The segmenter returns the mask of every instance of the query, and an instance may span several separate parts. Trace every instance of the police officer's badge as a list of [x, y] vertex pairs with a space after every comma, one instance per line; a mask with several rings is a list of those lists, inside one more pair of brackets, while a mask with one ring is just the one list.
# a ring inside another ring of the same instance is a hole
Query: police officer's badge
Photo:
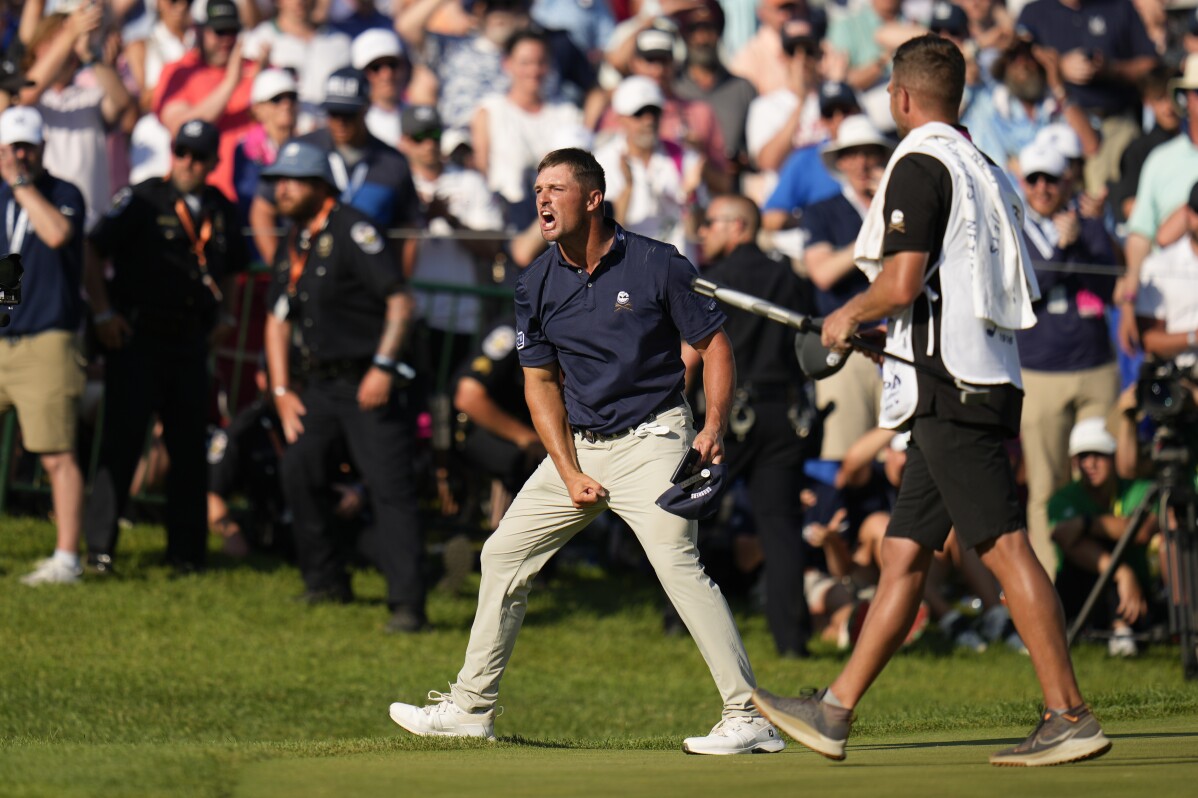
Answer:
[[111, 206], [107, 213], [110, 218], [115, 218], [120, 216], [121, 214], [130, 203], [132, 198], [132, 191], [129, 187], [125, 187], [114, 195]]
[[485, 377], [490, 374], [493, 368], [493, 361], [487, 357], [483, 356], [478, 356], [471, 362], [471, 371]]
[[896, 209], [891, 212], [890, 220], [887, 227], [887, 232], [892, 232], [905, 233], [905, 216], [902, 210]]
[[226, 430], [219, 429], [214, 431], [210, 439], [207, 452], [207, 462], [211, 465], [217, 465], [221, 463], [227, 450], [228, 442], [228, 436]]
[[516, 334], [514, 328], [508, 325], [503, 325], [497, 327], [490, 332], [482, 344], [482, 352], [493, 361], [500, 361], [509, 354], [516, 345]]
[[358, 244], [361, 250], [369, 255], [375, 255], [382, 251], [383, 241], [375, 227], [367, 222], [361, 221], [354, 224], [350, 230], [350, 235], [353, 241]]
[[629, 294], [624, 291], [620, 291], [617, 295], [616, 302], [614, 308], [615, 311], [631, 311], [633, 308]]
[[333, 239], [331, 234], [326, 232], [317, 239], [316, 249], [316, 253], [319, 257], [326, 258], [331, 254], [333, 246]]

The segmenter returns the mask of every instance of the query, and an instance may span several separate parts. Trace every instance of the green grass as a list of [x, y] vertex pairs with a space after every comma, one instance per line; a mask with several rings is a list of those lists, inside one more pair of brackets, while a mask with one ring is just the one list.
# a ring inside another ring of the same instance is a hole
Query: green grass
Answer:
[[[459, 795], [476, 786], [488, 797], [508, 795], [714, 795], [747, 789], [769, 793], [824, 788], [859, 794], [872, 786], [894, 795], [1086, 792], [1092, 796], [1127, 794], [1148, 778], [1160, 796], [1186, 794], [1198, 776], [1198, 686], [1181, 678], [1176, 647], [1156, 647], [1134, 661], [1110, 660], [1099, 647], [1079, 647], [1075, 660], [1083, 688], [1117, 744], [1108, 758], [1074, 768], [1013, 772], [987, 767], [986, 753], [1026, 734], [1035, 720], [1039, 697], [1028, 659], [1002, 649], [979, 656], [939, 652], [931, 645], [897, 657], [862, 704], [847, 762], [834, 765], [793, 745], [781, 756], [708, 759], [681, 755], [681, 738], [704, 731], [718, 720], [719, 697], [690, 638], [662, 638], [656, 587], [647, 576], [572, 570], [534, 591], [527, 622], [503, 685], [497, 743], [431, 741], [403, 734], [386, 716], [391, 700], [420, 701], [428, 689], [444, 689], [459, 668], [473, 612], [473, 595], [432, 594], [429, 611], [436, 630], [413, 638], [384, 635], [383, 580], [368, 571], [354, 575], [358, 604], [310, 609], [290, 600], [302, 587], [295, 569], [265, 560], [234, 566], [219, 560], [207, 575], [174, 580], [155, 562], [164, 544], [160, 528], [139, 527], [122, 536], [122, 578], [64, 587], [24, 588], [17, 578], [52, 545], [53, 529], [43, 522], [7, 518], [0, 522], [0, 796], [127, 795]], [[844, 661], [832, 652], [805, 662], [778, 659], [761, 616], [737, 613], [760, 683], [780, 693], [828, 682]]]

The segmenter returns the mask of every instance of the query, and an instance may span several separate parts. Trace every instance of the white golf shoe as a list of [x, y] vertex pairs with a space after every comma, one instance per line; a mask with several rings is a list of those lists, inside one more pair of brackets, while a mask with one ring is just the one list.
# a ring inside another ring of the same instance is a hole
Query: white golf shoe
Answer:
[[683, 743], [683, 751], [689, 754], [704, 755], [723, 755], [779, 752], [785, 748], [785, 744], [779, 733], [769, 721], [762, 717], [727, 717], [715, 725], [707, 736], [686, 738]]
[[449, 736], [494, 739], [494, 710], [481, 713], [469, 713], [457, 707], [450, 695], [436, 691], [429, 691], [428, 698], [434, 703], [422, 707], [397, 702], [390, 705], [390, 716], [393, 721], [411, 733], [421, 736]]

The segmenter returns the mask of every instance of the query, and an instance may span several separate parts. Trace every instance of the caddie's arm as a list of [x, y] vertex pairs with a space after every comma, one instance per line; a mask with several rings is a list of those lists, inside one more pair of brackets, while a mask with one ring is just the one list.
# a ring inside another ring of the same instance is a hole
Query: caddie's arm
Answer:
[[736, 378], [735, 360], [731, 344], [725, 332], [720, 328], [692, 346], [703, 359], [703, 380], [706, 403], [706, 414], [704, 426], [691, 445], [700, 453], [702, 462], [709, 463], [720, 463], [723, 455], [723, 437], [726, 432]]
[[901, 251], [885, 259], [882, 271], [867, 290], [853, 297], [843, 306], [828, 316], [823, 323], [821, 339], [823, 344], [834, 351], [843, 352], [851, 348], [849, 340], [857, 331], [861, 324], [882, 320], [894, 316], [912, 304], [922, 291], [929, 257], [928, 252]]
[[606, 490], [596, 481], [583, 472], [579, 463], [559, 382], [560, 366], [554, 361], [544, 365], [523, 367], [525, 378], [525, 396], [535, 428], [546, 450], [567, 488], [574, 506], [580, 508], [594, 504], [607, 495]]

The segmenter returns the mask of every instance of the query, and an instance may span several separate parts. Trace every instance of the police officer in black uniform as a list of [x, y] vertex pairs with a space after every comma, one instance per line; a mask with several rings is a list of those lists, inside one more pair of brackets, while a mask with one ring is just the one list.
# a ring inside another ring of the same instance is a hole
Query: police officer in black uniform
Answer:
[[480, 348], [458, 374], [454, 395], [454, 406], [457, 413], [455, 437], [459, 449], [470, 463], [482, 467], [489, 475], [502, 481], [508, 491], [516, 493], [547, 453], [534, 427], [524, 395], [524, 375], [518, 359], [514, 317], [497, 322], [483, 337]]
[[[167, 563], [184, 572], [202, 569], [206, 559], [206, 424], [209, 398], [208, 347], [228, 335], [234, 324], [230, 311], [232, 276], [246, 268], [247, 256], [234, 205], [206, 181], [218, 161], [219, 135], [215, 127], [199, 119], [184, 123], [175, 140], [171, 173], [122, 191], [88, 238], [85, 277], [97, 337], [105, 352], [105, 405], [98, 465], [84, 522], [90, 565], [99, 573], [111, 571], [118, 529], [151, 416], [156, 412], [163, 423], [165, 443], [170, 461], [166, 487]], [[112, 259], [113, 280], [104, 279], [105, 258]]]
[[[275, 180], [275, 198], [280, 212], [294, 223], [277, 250], [265, 337], [268, 366], [278, 415], [289, 447], [281, 464], [282, 489], [295, 518], [292, 531], [309, 601], [351, 601], [349, 577], [331, 535], [332, 497], [330, 455], [342, 440], [370, 492], [374, 523], [363, 546], [378, 564], [388, 583], [389, 631], [412, 632], [425, 627], [424, 590], [421, 574], [422, 539], [418, 525], [411, 453], [411, 417], [398, 381], [412, 375], [398, 359], [413, 307], [397, 257], [366, 214], [341, 202], [325, 151], [310, 143], [297, 141], [287, 143], [263, 177]], [[303, 385], [297, 393], [290, 362], [293, 349]]]
[[[753, 520], [764, 551], [767, 578], [766, 615], [778, 652], [784, 656], [806, 656], [812, 627], [803, 588], [807, 553], [802, 537], [802, 510], [798, 497], [802, 484], [804, 459], [818, 454], [818, 421], [794, 353], [794, 334], [783, 326], [744, 311], [729, 309], [725, 327], [737, 361], [737, 383], [726, 442], [731, 479], [747, 479]], [[788, 262], [771, 259], [755, 243], [760, 224], [759, 210], [750, 199], [737, 195], [722, 195], [710, 202], [700, 233], [704, 258], [713, 265], [704, 270], [704, 277], [800, 312], [809, 312], [811, 294], [807, 285], [793, 273]]]

